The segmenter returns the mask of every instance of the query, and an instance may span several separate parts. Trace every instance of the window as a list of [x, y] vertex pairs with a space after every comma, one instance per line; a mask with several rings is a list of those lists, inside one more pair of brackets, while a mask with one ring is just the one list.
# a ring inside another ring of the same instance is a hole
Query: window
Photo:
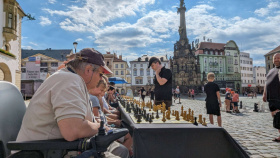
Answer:
[[207, 64], [207, 58], [205, 56], [204, 61], [204, 63]]
[[220, 58], [220, 64], [222, 64], [222, 58]]
[[115, 71], [115, 75], [118, 75], [118, 71]]
[[242, 63], [242, 60], [240, 60], [240, 63]]
[[143, 67], [143, 64], [141, 64], [140, 67]]
[[12, 28], [12, 24], [13, 16], [10, 12], [8, 15], [8, 27], [11, 28]]
[[146, 71], [148, 77], [149, 75], [150, 77], [150, 69], [147, 69], [147, 73]]
[[133, 75], [136, 76], [137, 76], [137, 69], [134, 69], [133, 71]]
[[140, 69], [140, 76], [144, 76], [144, 70], [142, 69]]
[[48, 68], [40, 68], [40, 72], [43, 73], [47, 73], [48, 72]]
[[51, 62], [51, 67], [58, 67], [58, 62]]
[[230, 56], [230, 52], [228, 50], [227, 52], [227, 56]]
[[125, 65], [121, 64], [121, 68], [124, 68], [124, 66]]
[[141, 79], [135, 79], [136, 84], [143, 84], [143, 80]]
[[214, 58], [214, 62], [217, 63], [217, 58]]
[[237, 57], [237, 53], [234, 53], [234, 56]]
[[205, 52], [204, 50], [204, 54], [208, 54], [208, 53], [207, 49]]
[[209, 63], [212, 63], [213, 62], [212, 58], [209, 58]]
[[136, 64], [134, 64], [134, 67], [136, 67]]
[[48, 65], [48, 63], [46, 62], [41, 62], [40, 65], [42, 67], [47, 67]]
[[107, 66], [109, 66], [109, 61], [107, 61]]
[[205, 66], [204, 71], [207, 72], [209, 72], [207, 70], [207, 66]]
[[124, 75], [124, 71], [121, 71], [121, 75]]
[[215, 51], [215, 55], [218, 55], [218, 51]]
[[210, 51], [210, 55], [213, 55], [213, 51]]
[[220, 66], [220, 71], [222, 74], [223, 70], [222, 72], [223, 68], [221, 67]]
[[21, 72], [24, 73], [26, 73], [26, 68], [21, 68]]
[[235, 63], [237, 66], [238, 62], [237, 59], [235, 59]]
[[115, 64], [115, 68], [118, 68], [118, 64]]
[[238, 72], [238, 68], [236, 66], [235, 71], [237, 74]]

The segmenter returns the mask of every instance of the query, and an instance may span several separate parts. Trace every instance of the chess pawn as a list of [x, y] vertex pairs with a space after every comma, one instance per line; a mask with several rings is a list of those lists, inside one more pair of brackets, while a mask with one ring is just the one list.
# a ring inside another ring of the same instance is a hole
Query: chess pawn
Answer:
[[207, 126], [206, 119], [207, 118], [203, 118], [203, 122], [202, 125]]
[[154, 122], [152, 120], [152, 116], [150, 116], [149, 120], [149, 124], [150, 123]]
[[138, 114], [137, 117], [137, 123], [140, 123], [141, 121], [141, 114]]
[[166, 117], [169, 121], [170, 119], [170, 113], [172, 113], [168, 110], [166, 113]]
[[182, 112], [184, 109], [183, 104], [181, 107]]
[[180, 120], [179, 116], [179, 112], [177, 110], [175, 114], [176, 116], [176, 120], [179, 121]]
[[183, 120], [187, 120], [187, 116], [186, 111], [184, 111], [183, 116]]
[[190, 114], [187, 114], [187, 121], [190, 121]]
[[202, 115], [199, 115], [198, 123], [202, 124]]
[[192, 116], [194, 116], [194, 111], [192, 109]]
[[181, 109], [181, 114], [179, 115], [183, 117], [184, 116], [183, 111], [183, 109]]
[[191, 117], [190, 122], [193, 123], [194, 123], [194, 118], [191, 114], [190, 119]]
[[198, 125], [197, 121], [197, 117], [194, 118], [194, 123], [193, 124], [197, 126]]
[[157, 112], [156, 116], [157, 120], [159, 117], [158, 110], [155, 112]]
[[163, 112], [163, 116], [162, 121], [165, 122], [166, 120], [165, 116], [165, 112]]
[[189, 107], [188, 112], [190, 115], [191, 113], [191, 109]]
[[173, 109], [172, 112], [172, 116], [175, 116], [175, 113]]
[[154, 113], [152, 113], [152, 119], [154, 119]]

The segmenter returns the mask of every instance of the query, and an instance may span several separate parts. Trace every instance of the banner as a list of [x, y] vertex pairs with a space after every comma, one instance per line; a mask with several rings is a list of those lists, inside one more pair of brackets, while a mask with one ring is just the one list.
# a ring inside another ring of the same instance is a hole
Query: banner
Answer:
[[36, 57], [35, 66], [40, 66], [40, 56], [38, 56]]

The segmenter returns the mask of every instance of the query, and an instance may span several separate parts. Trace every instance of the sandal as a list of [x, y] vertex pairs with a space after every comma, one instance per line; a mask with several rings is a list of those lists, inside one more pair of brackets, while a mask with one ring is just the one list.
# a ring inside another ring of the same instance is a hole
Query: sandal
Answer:
[[280, 142], [280, 139], [274, 138], [276, 139], [271, 140], [275, 142]]

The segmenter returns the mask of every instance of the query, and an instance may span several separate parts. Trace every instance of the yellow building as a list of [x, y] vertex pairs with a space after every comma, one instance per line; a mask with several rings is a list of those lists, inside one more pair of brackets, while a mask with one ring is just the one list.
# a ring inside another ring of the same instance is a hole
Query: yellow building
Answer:
[[0, 25], [0, 31], [2, 34], [0, 37], [0, 80], [3, 80], [11, 82], [17, 86], [20, 90], [21, 76], [21, 24], [22, 18], [26, 15], [21, 8], [16, 0], [0, 0], [0, 18], [1, 16]]
[[115, 54], [111, 54], [110, 52], [105, 53], [107, 54], [103, 54], [106, 65], [110, 68], [113, 73], [112, 75], [108, 75], [108, 77], [119, 77], [124, 79], [129, 83], [125, 84], [116, 84], [116, 86], [115, 86], [118, 90], [120, 94], [126, 94], [128, 88], [130, 88], [131, 79], [129, 67], [127, 63], [127, 62], [122, 59], [122, 55], [119, 55], [119, 57], [114, 53]]

